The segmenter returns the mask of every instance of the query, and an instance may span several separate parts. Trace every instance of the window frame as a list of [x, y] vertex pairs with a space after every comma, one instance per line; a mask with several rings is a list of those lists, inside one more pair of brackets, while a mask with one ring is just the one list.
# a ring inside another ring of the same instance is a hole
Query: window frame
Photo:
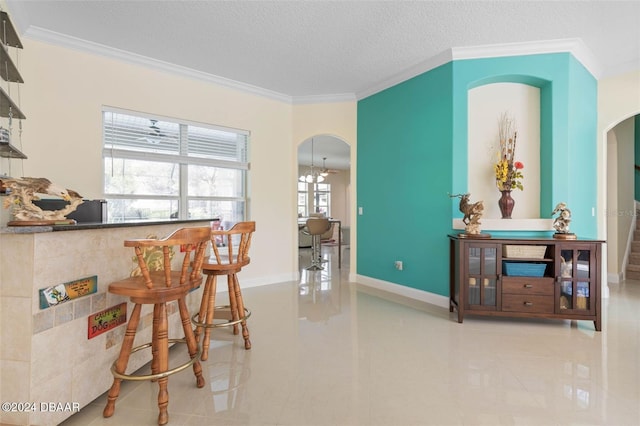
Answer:
[[[249, 159], [250, 151], [250, 132], [245, 130], [151, 114], [104, 106], [101, 111], [102, 125], [102, 157], [103, 195], [108, 200], [177, 200], [178, 206], [178, 219], [200, 219], [189, 217], [188, 207], [190, 202], [201, 200], [213, 202], [238, 202], [242, 204], [242, 220], [246, 220], [249, 215], [249, 206], [248, 185], [250, 165]], [[136, 160], [174, 164], [178, 166], [178, 195], [129, 194], [118, 192], [107, 192], [107, 158], [113, 161], [117, 159], [128, 160]], [[109, 129], [113, 131], [114, 122], [108, 123], [109, 114], [116, 114], [127, 115], [138, 119], [155, 120], [178, 125], [177, 139], [178, 150], [174, 153], [146, 151], [138, 149], [114, 148], [114, 142], [118, 139], [111, 139], [108, 135], [108, 124], [113, 126]], [[239, 191], [240, 196], [229, 196], [188, 194], [188, 168], [192, 165], [235, 170], [241, 171]], [[243, 161], [233, 161], [216, 158], [209, 158], [193, 155], [198, 153], [196, 146], [189, 154], [189, 135], [193, 135], [194, 131], [189, 131], [191, 127], [233, 133], [245, 139], [235, 147], [241, 150], [239, 156]], [[235, 222], [239, 218], [224, 218]], [[125, 218], [117, 221], [129, 221]], [[214, 218], [208, 217], [203, 220]]]
[[[331, 217], [331, 184], [325, 181], [323, 182], [314, 182], [312, 186], [313, 186], [314, 212], [318, 213], [319, 212], [324, 213], [327, 217]], [[320, 204], [320, 197], [324, 195], [326, 198], [326, 206]], [[319, 209], [326, 207], [326, 211], [323, 212]], [[324, 187], [325, 189], [320, 190], [320, 187]]]

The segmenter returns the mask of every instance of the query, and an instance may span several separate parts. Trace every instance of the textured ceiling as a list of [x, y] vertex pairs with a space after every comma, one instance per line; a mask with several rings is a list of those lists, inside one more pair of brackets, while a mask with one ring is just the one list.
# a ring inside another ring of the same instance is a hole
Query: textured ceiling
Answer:
[[299, 97], [363, 93], [381, 82], [452, 48], [509, 43], [579, 38], [593, 54], [606, 76], [640, 68], [640, 1], [296, 1], [121, 1], [5, 0], [20, 33], [28, 35], [43, 30], [118, 49], [268, 90], [294, 98]]
[[[74, 0], [3, 0], [21, 35], [49, 42], [65, 41], [72, 45], [87, 44], [89, 49], [106, 47], [179, 66], [277, 94], [290, 99], [351, 97], [355, 99], [397, 76], [454, 48], [580, 38], [591, 53], [602, 72], [602, 77], [640, 69], [640, 1], [372, 1], [268, 1]], [[339, 139], [320, 135], [316, 145], [315, 160], [317, 165], [325, 155], [330, 168], [348, 168], [348, 147]], [[301, 164], [310, 164], [310, 144], [308, 140], [300, 148]]]

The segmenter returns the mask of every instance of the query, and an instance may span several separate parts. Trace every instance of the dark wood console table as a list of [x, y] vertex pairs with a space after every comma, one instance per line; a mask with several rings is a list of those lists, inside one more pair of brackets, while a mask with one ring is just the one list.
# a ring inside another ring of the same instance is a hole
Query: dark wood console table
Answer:
[[507, 317], [529, 317], [593, 321], [596, 332], [601, 330], [601, 240], [565, 240], [549, 238], [497, 238], [483, 239], [463, 238], [458, 235], [450, 235], [450, 312], [457, 311], [459, 324], [463, 322], [464, 316], [468, 314]]

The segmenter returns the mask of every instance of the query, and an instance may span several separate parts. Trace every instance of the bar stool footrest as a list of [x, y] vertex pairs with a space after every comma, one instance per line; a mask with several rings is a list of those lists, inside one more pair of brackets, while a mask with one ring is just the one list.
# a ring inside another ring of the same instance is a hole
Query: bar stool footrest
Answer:
[[[245, 313], [243, 317], [236, 320], [231, 319], [221, 322], [211, 324], [207, 324], [200, 321], [199, 316], [199, 312], [194, 314], [191, 319], [191, 323], [199, 327], [210, 328], [215, 328], [232, 326], [240, 323], [247, 320], [251, 315], [251, 311], [245, 307], [244, 309]], [[229, 305], [222, 305], [220, 306], [215, 306], [215, 311], [225, 309], [229, 309], [232, 307]]]
[[[166, 377], [186, 369], [191, 366], [200, 359], [201, 351], [200, 345], [198, 345], [198, 350], [194, 357], [187, 362], [164, 372], [146, 375], [124, 374], [118, 373], [116, 370], [116, 365], [117, 361], [112, 364], [111, 371], [114, 377], [123, 380], [136, 381], [151, 380], [155, 380]], [[131, 350], [131, 354], [143, 349], [150, 348], [153, 344], [149, 342], [136, 347]], [[169, 343], [182, 343], [187, 344], [184, 338], [181, 339], [169, 339]]]

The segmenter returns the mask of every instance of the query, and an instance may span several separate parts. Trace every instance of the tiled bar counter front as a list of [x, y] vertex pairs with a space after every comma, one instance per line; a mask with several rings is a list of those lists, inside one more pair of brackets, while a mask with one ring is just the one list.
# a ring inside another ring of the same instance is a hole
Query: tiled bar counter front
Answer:
[[[0, 228], [0, 400], [4, 404], [0, 414], [0, 424], [31, 425], [56, 425], [109, 389], [112, 382], [111, 365], [117, 357], [125, 328], [124, 324], [89, 339], [89, 323], [95, 314], [129, 300], [108, 293], [107, 289], [110, 282], [126, 277], [136, 266], [133, 250], [123, 246], [124, 239], [145, 238], [152, 236], [163, 237], [182, 226], [210, 226], [208, 221], [180, 221], [128, 224], [88, 224], [54, 227], [22, 227]], [[96, 292], [41, 309], [40, 290], [96, 276], [97, 288]], [[151, 325], [151, 308], [143, 316], [135, 344], [150, 341]], [[129, 365], [136, 369], [148, 362], [152, 356], [149, 350], [142, 350], [132, 356]], [[180, 330], [180, 318], [174, 302], [170, 311], [170, 330]], [[192, 312], [198, 307], [201, 288], [188, 295], [188, 307]], [[130, 302], [127, 307], [127, 318], [132, 308]]]

